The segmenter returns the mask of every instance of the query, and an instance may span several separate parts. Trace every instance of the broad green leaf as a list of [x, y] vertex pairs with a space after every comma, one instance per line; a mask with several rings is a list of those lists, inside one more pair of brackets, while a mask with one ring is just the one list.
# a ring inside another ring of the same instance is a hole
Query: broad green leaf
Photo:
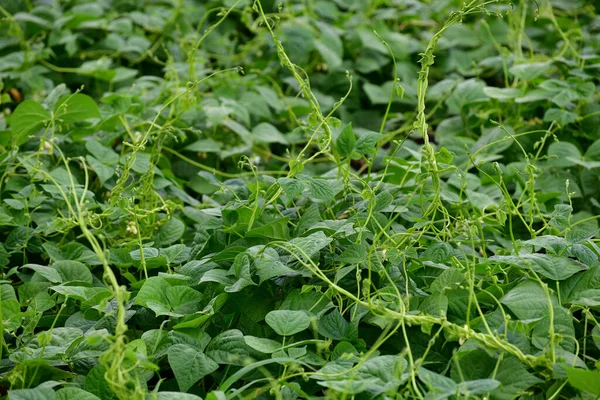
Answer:
[[483, 90], [488, 97], [504, 101], [510, 100], [519, 97], [521, 93], [521, 90], [514, 88], [503, 88], [489, 87], [485, 87]]
[[456, 393], [457, 389], [457, 384], [449, 378], [446, 377], [428, 370], [420, 366], [418, 373], [419, 379], [425, 383], [431, 391], [431, 393], [437, 393], [447, 395], [452, 395]]
[[376, 195], [374, 200], [375, 204], [373, 208], [373, 212], [380, 212], [389, 210], [389, 206], [393, 203], [394, 197], [388, 190], [384, 190]]
[[258, 254], [254, 260], [254, 265], [259, 278], [259, 284], [260, 284], [269, 279], [281, 276], [295, 276], [300, 275], [300, 273], [288, 267], [280, 261], [278, 253], [272, 249], [264, 249], [266, 250]]
[[108, 383], [105, 378], [106, 371], [105, 367], [101, 365], [97, 365], [89, 371], [85, 379], [85, 388], [88, 392], [92, 393], [98, 397], [103, 400], [108, 400], [117, 399], [116, 395], [112, 392]]
[[86, 160], [98, 177], [102, 185], [107, 181], [114, 175], [115, 169], [104, 164], [97, 159], [93, 157], [88, 155], [86, 156]]
[[336, 140], [336, 149], [342, 158], [346, 158], [351, 156], [355, 149], [356, 140], [356, 136], [353, 129], [351, 124], [347, 124], [343, 129]]
[[362, 244], [353, 244], [347, 248], [337, 257], [337, 261], [343, 263], [352, 264], [356, 264], [367, 260], [367, 247]]
[[56, 398], [55, 393], [51, 388], [47, 387], [36, 387], [38, 388], [28, 389], [8, 390], [8, 398], [11, 400], [53, 400]]
[[192, 394], [179, 392], [172, 392], [160, 391], [157, 395], [157, 400], [202, 400], [202, 398], [198, 396]]
[[282, 336], [290, 336], [307, 329], [310, 325], [310, 319], [304, 311], [276, 310], [268, 313], [265, 318], [268, 325], [278, 334]]
[[331, 312], [319, 318], [318, 325], [318, 330], [319, 334], [327, 338], [336, 340], [340, 340], [346, 337], [347, 329], [348, 331], [349, 324], [340, 313], [337, 308]]
[[245, 339], [246, 344], [252, 348], [262, 353], [271, 354], [278, 350], [282, 347], [282, 344], [273, 340], [265, 338], [261, 338], [252, 336], [244, 336], [244, 341]]
[[485, 94], [484, 89], [486, 87], [485, 83], [474, 79], [470, 79], [458, 84], [455, 89], [446, 101], [449, 111], [454, 114], [459, 114], [463, 108], [469, 105], [482, 102], [488, 101], [489, 97]]
[[443, 293], [448, 290], [456, 289], [459, 285], [463, 283], [465, 279], [465, 275], [464, 271], [454, 268], [444, 270], [431, 284], [430, 289], [432, 293]]
[[461, 393], [466, 396], [479, 395], [483, 395], [488, 393], [499, 387], [501, 383], [497, 380], [491, 379], [478, 379], [459, 383], [458, 388]]
[[310, 291], [302, 292], [296, 288], [287, 296], [281, 305], [280, 309], [297, 311], [298, 310], [303, 310], [311, 314], [317, 314], [329, 308], [330, 302], [330, 298], [324, 293], [319, 293], [315, 291]]
[[555, 108], [551, 108], [545, 111], [543, 120], [546, 122], [558, 121], [562, 126], [575, 122], [579, 116], [577, 114], [564, 110]]
[[543, 276], [553, 280], [564, 280], [578, 272], [588, 268], [583, 264], [563, 256], [559, 256], [547, 254], [528, 254], [520, 256], [494, 256], [489, 259], [496, 260], [518, 266], [522, 268], [530, 268]]
[[180, 219], [176, 218], [172, 218], [160, 227], [154, 236], [155, 245], [159, 247], [166, 246], [171, 244], [179, 240], [182, 236], [185, 230], [185, 225]]
[[563, 168], [572, 166], [576, 165], [576, 160], [581, 160], [582, 156], [578, 148], [574, 144], [567, 142], [556, 142], [551, 144], [548, 150], [548, 164], [557, 167]]
[[229, 293], [239, 292], [239, 291], [248, 286], [256, 285], [252, 279], [250, 268], [250, 260], [248, 254], [244, 253], [240, 253], [235, 257], [234, 262], [228, 274], [231, 275], [233, 274], [237, 279], [235, 282], [225, 287], [225, 291]]
[[63, 261], [58, 261], [52, 264], [52, 267], [58, 271], [62, 278], [62, 282], [66, 282], [79, 281], [86, 282], [91, 284], [93, 281], [93, 277], [88, 267], [84, 264], [77, 261], [67, 260], [61, 260]]
[[162, 278], [156, 277], [151, 277], [146, 280], [136, 296], [134, 304], [139, 305], [146, 307], [148, 302], [151, 301], [157, 303], [164, 304], [168, 303], [167, 295], [167, 291], [170, 287], [170, 285], [167, 281]]
[[420, 311], [425, 315], [430, 315], [438, 317], [445, 317], [447, 313], [449, 301], [447, 296], [443, 294], [439, 293], [435, 293], [430, 295], [424, 299], [420, 306]]
[[289, 237], [289, 229], [288, 227], [289, 217], [284, 217], [273, 221], [269, 223], [252, 229], [246, 232], [246, 237], [260, 237], [278, 240], [287, 240]]
[[[291, 250], [300, 250], [303, 254], [301, 255], [311, 258], [319, 251], [325, 247], [332, 242], [332, 239], [325, 236], [325, 235], [322, 231], [318, 231], [309, 235], [305, 237], [298, 237], [293, 239], [288, 242], [290, 246], [288, 246]], [[297, 254], [297, 251], [293, 252]]]
[[164, 296], [166, 301], [158, 300], [147, 300], [146, 305], [155, 312], [157, 316], [163, 315], [177, 317], [181, 317], [187, 314], [192, 314], [200, 310], [200, 303], [203, 298], [203, 294], [187, 286], [171, 286], [167, 288]]
[[101, 400], [97, 396], [82, 389], [75, 387], [66, 387], [61, 389], [56, 392], [56, 400]]
[[55, 268], [33, 264], [27, 264], [22, 267], [23, 268], [31, 269], [42, 276], [49, 281], [53, 283], [62, 283], [63, 279], [61, 275]]
[[526, 81], [530, 81], [540, 76], [550, 69], [552, 63], [546, 62], [536, 62], [532, 63], [525, 63], [513, 65], [509, 70], [509, 72], [519, 79]]
[[99, 300], [106, 297], [110, 297], [111, 293], [107, 288], [101, 287], [91, 287], [73, 286], [57, 285], [49, 288], [63, 295], [85, 302], [97, 299]]
[[101, 162], [105, 165], [115, 164], [119, 162], [119, 155], [111, 148], [107, 147], [103, 145], [96, 139], [92, 138], [85, 142], [86, 148], [92, 156]]
[[63, 122], [68, 123], [80, 122], [92, 118], [101, 118], [99, 110], [94, 100], [90, 96], [78, 93], [77, 94], [69, 95], [60, 98], [56, 104], [54, 111], [55, 117]]
[[360, 135], [356, 142], [355, 149], [358, 152], [362, 154], [374, 154], [377, 150], [377, 145], [379, 140], [382, 136], [381, 134], [374, 132], [367, 132], [367, 133]]
[[591, 335], [594, 343], [599, 350], [600, 348], [600, 325], [596, 325], [592, 330]]
[[439, 242], [428, 246], [428, 247], [423, 254], [424, 258], [437, 263], [442, 263], [447, 260], [453, 255], [453, 251], [451, 245], [447, 243], [443, 242]]
[[254, 141], [261, 143], [275, 143], [286, 144], [288, 143], [286, 139], [276, 127], [271, 124], [267, 123], [261, 123], [252, 128], [252, 137]]
[[551, 216], [551, 220], [549, 222], [550, 225], [560, 229], [564, 229], [570, 226], [570, 220], [573, 209], [570, 205], [562, 204], [558, 204], [554, 206], [554, 210]]
[[33, 131], [43, 127], [46, 122], [51, 118], [50, 113], [43, 108], [42, 105], [32, 100], [26, 100], [19, 104], [10, 117], [9, 121], [13, 135], [14, 140], [17, 145], [21, 145], [27, 141], [27, 135]]
[[223, 332], [215, 337], [210, 343], [206, 349], [206, 355], [218, 363], [221, 364], [244, 366], [248, 360], [249, 354], [249, 348], [244, 339], [243, 333], [237, 329], [232, 329]]
[[186, 246], [183, 244], [177, 244], [171, 246], [167, 248], [159, 249], [159, 256], [166, 257], [168, 264], [178, 263], [182, 263], [188, 260], [188, 257], [186, 253]]
[[377, 388], [378, 380], [377, 378], [369, 378], [365, 379], [357, 380], [347, 379], [337, 380], [321, 381], [317, 381], [318, 384], [335, 390], [341, 393], [348, 395], [355, 395], [363, 392], [370, 389]]
[[155, 248], [151, 247], [144, 247], [142, 250], [138, 249], [129, 252], [129, 254], [132, 260], [140, 261], [142, 258], [142, 254], [143, 252], [144, 259], [147, 260], [153, 259], [159, 257], [159, 250]]
[[567, 373], [569, 384], [575, 388], [591, 394], [597, 397], [600, 396], [600, 372], [573, 368], [568, 367], [564, 369], [568, 372]]
[[545, 293], [541, 286], [536, 281], [528, 280], [521, 283], [512, 289], [500, 299], [501, 303], [505, 305], [521, 320], [527, 320], [540, 319], [548, 315], [548, 301]]
[[290, 178], [278, 178], [278, 182], [284, 191], [288, 199], [288, 203], [295, 199], [303, 192], [304, 186], [302, 182], [296, 179]]
[[[556, 334], [563, 337], [575, 337], [575, 332], [572, 315], [563, 307], [556, 305], [553, 308], [554, 317], [553, 320], [553, 329]], [[532, 344], [538, 348], [543, 350], [548, 348], [549, 341], [550, 321], [549, 315], [536, 324], [531, 335], [532, 337]], [[562, 341], [555, 347], [561, 348], [569, 352], [575, 352], [575, 344], [571, 341]]]
[[221, 145], [213, 140], [211, 139], [202, 139], [192, 143], [185, 147], [185, 150], [189, 151], [207, 153], [218, 153], [221, 149]]
[[316, 200], [321, 201], [327, 203], [331, 203], [334, 199], [335, 194], [332, 188], [331, 183], [326, 180], [320, 179], [311, 179], [307, 181], [310, 193]]
[[181, 391], [186, 392], [197, 382], [202, 378], [218, 369], [218, 364], [203, 353], [188, 345], [184, 344], [175, 344], [168, 349], [168, 361], [174, 373]]

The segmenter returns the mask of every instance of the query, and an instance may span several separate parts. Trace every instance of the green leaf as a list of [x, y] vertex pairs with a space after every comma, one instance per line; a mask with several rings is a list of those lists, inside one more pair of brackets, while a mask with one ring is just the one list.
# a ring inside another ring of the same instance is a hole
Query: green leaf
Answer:
[[265, 318], [268, 325], [278, 334], [282, 336], [290, 336], [307, 329], [310, 325], [310, 319], [304, 311], [276, 310], [268, 313]]
[[112, 148], [106, 147], [96, 140], [92, 138], [85, 142], [86, 148], [94, 158], [102, 162], [103, 164], [108, 165], [115, 164], [119, 162], [119, 156]]
[[290, 178], [278, 178], [278, 182], [285, 193], [287, 198], [288, 203], [297, 198], [304, 190], [304, 186], [302, 182], [296, 179]]
[[177, 241], [182, 237], [185, 230], [185, 225], [180, 219], [176, 218], [172, 218], [160, 227], [154, 236], [155, 245], [158, 247], [161, 247], [169, 245]]
[[206, 354], [217, 363], [222, 364], [236, 365], [241, 366], [245, 365], [249, 355], [249, 348], [244, 339], [242, 332], [236, 329], [230, 329], [218, 335], [211, 341], [206, 350]]
[[545, 73], [551, 66], [551, 62], [535, 62], [533, 63], [525, 63], [514, 65], [509, 69], [509, 72], [519, 79], [526, 81], [531, 81]]
[[501, 303], [506, 305], [520, 320], [525, 320], [539, 319], [548, 316], [548, 301], [545, 293], [541, 286], [537, 282], [530, 280], [521, 283], [512, 289], [500, 299]]
[[27, 141], [27, 135], [33, 131], [40, 128], [51, 118], [50, 113], [43, 108], [42, 105], [32, 100], [26, 100], [19, 104], [10, 117], [9, 121], [16, 145], [21, 145]]
[[437, 393], [451, 395], [455, 394], [457, 389], [457, 384], [449, 378], [446, 377], [428, 370], [422, 367], [420, 367], [418, 371], [418, 375], [421, 380], [428, 386], [432, 393]]
[[165, 299], [155, 300], [147, 300], [146, 303], [147, 307], [153, 310], [157, 316], [166, 315], [164, 316], [180, 317], [200, 311], [200, 303], [203, 298], [203, 294], [187, 286], [169, 286], [162, 297]]
[[136, 296], [134, 304], [139, 305], [146, 307], [149, 301], [157, 303], [166, 304], [168, 302], [166, 293], [170, 286], [168, 282], [162, 278], [158, 277], [151, 277], [146, 280]]
[[569, 384], [575, 388], [591, 394], [597, 397], [600, 396], [600, 371], [592, 371], [568, 367], [564, 367], [567, 373]]
[[92, 118], [101, 118], [99, 110], [94, 100], [90, 96], [78, 93], [77, 94], [64, 96], [57, 101], [54, 111], [55, 117], [65, 123], [69, 123], [80, 122]]
[[575, 122], [579, 116], [577, 114], [564, 110], [555, 108], [551, 108], [545, 111], [543, 120], [546, 122], [558, 121], [562, 126]]
[[280, 261], [278, 253], [273, 249], [268, 248], [258, 254], [254, 260], [254, 265], [259, 278], [259, 284], [261, 284], [265, 281], [272, 278], [282, 276], [293, 276], [300, 275], [298, 272], [288, 267]]
[[346, 158], [352, 155], [355, 149], [356, 140], [356, 136], [353, 129], [351, 123], [345, 126], [336, 140], [336, 149], [342, 158]]
[[9, 390], [8, 393], [9, 400], [55, 400], [55, 392], [51, 388], [45, 387], [37, 387], [39, 388], [29, 389]]
[[462, 382], [458, 385], [458, 388], [461, 393], [466, 396], [479, 395], [483, 395], [490, 392], [499, 387], [501, 383], [499, 381], [492, 379], [479, 379], [470, 381]]
[[309, 235], [305, 237], [298, 237], [293, 239], [288, 242], [290, 248], [294, 250], [296, 254], [298, 249], [302, 251], [309, 258], [314, 256], [318, 252], [332, 242], [333, 239], [326, 237], [322, 231], [318, 231]]
[[447, 243], [443, 242], [439, 242], [431, 245], [427, 248], [423, 254], [424, 258], [436, 263], [442, 263], [447, 260], [453, 255], [453, 251], [451, 245]]
[[62, 282], [67, 282], [80, 281], [92, 284], [93, 280], [93, 277], [88, 267], [84, 264], [77, 261], [66, 260], [56, 262], [51, 266], [58, 271], [62, 278]]
[[56, 400], [100, 400], [100, 398], [95, 395], [84, 390], [76, 387], [66, 387], [61, 389], [56, 392]]
[[244, 336], [244, 341], [245, 339], [246, 344], [252, 348], [262, 353], [271, 354], [280, 349], [282, 345], [278, 342], [270, 339], [251, 336]]
[[308, 184], [309, 190], [314, 199], [327, 203], [331, 203], [334, 199], [335, 195], [330, 182], [326, 180], [320, 179], [311, 179], [307, 182]]
[[347, 329], [348, 331], [349, 324], [340, 313], [337, 308], [333, 310], [333, 311], [321, 317], [318, 322], [318, 330], [319, 334], [327, 338], [336, 340], [340, 340], [346, 337]]
[[514, 88], [503, 88], [489, 87], [485, 87], [483, 90], [488, 97], [504, 101], [510, 100], [519, 97], [521, 93], [521, 90]]
[[179, 392], [171, 392], [161, 391], [157, 393], [157, 400], [202, 400], [202, 398], [198, 396], [192, 394]]
[[530, 268], [541, 275], [550, 279], [560, 281], [568, 278], [578, 272], [588, 268], [583, 264], [565, 257], [547, 254], [527, 254], [520, 256], [493, 256], [489, 260], [496, 260], [504, 262], [524, 268]]
[[105, 378], [106, 371], [105, 367], [101, 365], [97, 365], [91, 369], [85, 378], [85, 389], [90, 392], [97, 396], [103, 400], [111, 400], [117, 398], [111, 390], [109, 385]]
[[465, 276], [464, 271], [454, 268], [450, 268], [445, 270], [431, 283], [430, 287], [431, 293], [443, 293], [447, 290], [457, 289], [460, 284], [465, 281]]
[[443, 294], [439, 293], [434, 293], [424, 299], [420, 306], [420, 311], [425, 315], [430, 315], [438, 317], [445, 317], [447, 313], [449, 301], [447, 296]]
[[115, 171], [114, 168], [108, 166], [104, 164], [95, 158], [89, 155], [85, 157], [87, 162], [97, 175], [102, 185], [107, 181], [113, 176]]
[[271, 124], [267, 123], [261, 123], [252, 128], [252, 137], [254, 141], [261, 143], [279, 143], [284, 145], [288, 143], [286, 139], [276, 127]]
[[185, 150], [189, 151], [207, 153], [218, 153], [221, 149], [221, 145], [211, 139], [202, 139], [192, 143], [185, 147]]
[[492, 398], [500, 400], [512, 400], [529, 388], [534, 385], [543, 382], [527, 371], [526, 367], [515, 358], [502, 359], [498, 367], [498, 371], [493, 378], [501, 382], [501, 386], [495, 390], [494, 390]]
[[85, 302], [94, 300], [98, 300], [98, 302], [103, 298], [110, 296], [111, 292], [107, 289], [103, 287], [93, 287], [71, 286], [57, 285], [49, 288], [63, 295], [68, 296], [81, 301]]
[[582, 160], [582, 156], [579, 150], [574, 144], [567, 142], [554, 142], [549, 146], [548, 151], [548, 164], [556, 167], [563, 168], [570, 167], [576, 165], [578, 160]]
[[22, 267], [23, 268], [31, 269], [42, 276], [49, 281], [53, 283], [63, 283], [63, 278], [55, 268], [48, 267], [35, 264], [27, 264]]
[[446, 101], [450, 113], [456, 114], [460, 114], [461, 110], [467, 106], [473, 104], [488, 101], [489, 97], [485, 94], [484, 89], [486, 87], [485, 83], [474, 79], [470, 79], [458, 84]]
[[343, 263], [352, 264], [356, 264], [367, 260], [367, 247], [362, 244], [352, 244], [347, 248], [337, 257], [337, 261]]
[[289, 221], [289, 217], [284, 217], [273, 221], [267, 224], [252, 229], [247, 232], [245, 236], [248, 237], [260, 237], [278, 240], [287, 240], [289, 237], [289, 230], [288, 225]]
[[197, 349], [186, 344], [175, 344], [168, 349], [168, 362], [172, 369], [178, 383], [179, 387], [182, 392], [187, 392], [194, 384], [207, 375], [218, 369], [218, 364]]
[[360, 135], [356, 142], [355, 149], [358, 152], [362, 154], [374, 154], [377, 150], [377, 146], [378, 142], [382, 136], [381, 134], [374, 132], [367, 132], [367, 133]]
[[560, 229], [565, 229], [569, 227], [570, 223], [571, 213], [573, 212], [573, 208], [569, 205], [562, 204], [558, 204], [554, 206], [554, 210], [551, 216], [551, 220], [549, 222], [550, 225]]

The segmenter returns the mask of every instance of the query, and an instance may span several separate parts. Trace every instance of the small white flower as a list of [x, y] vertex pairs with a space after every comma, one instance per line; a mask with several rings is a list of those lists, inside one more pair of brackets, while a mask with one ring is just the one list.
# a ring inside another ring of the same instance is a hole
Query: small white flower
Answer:
[[137, 227], [134, 221], [129, 221], [127, 226], [126, 231], [135, 235], [137, 235], [138, 232]]

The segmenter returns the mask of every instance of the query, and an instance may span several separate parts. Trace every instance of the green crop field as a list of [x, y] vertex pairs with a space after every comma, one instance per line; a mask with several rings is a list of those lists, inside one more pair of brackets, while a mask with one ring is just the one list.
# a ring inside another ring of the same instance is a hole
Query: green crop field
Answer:
[[600, 1], [587, 0], [0, 0], [0, 400], [217, 400], [258, 399], [421, 400], [599, 399], [600, 395]]

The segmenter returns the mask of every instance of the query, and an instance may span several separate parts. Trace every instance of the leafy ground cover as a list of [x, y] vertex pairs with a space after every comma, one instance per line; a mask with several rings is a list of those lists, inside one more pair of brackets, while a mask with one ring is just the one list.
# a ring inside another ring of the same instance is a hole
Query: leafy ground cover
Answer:
[[198, 1], [188, 0], [0, 0], [0, 236], [1, 300], [0, 395], [13, 399], [380, 399], [591, 399], [600, 397], [600, 249], [597, 245], [600, 184], [600, 21], [597, 2], [580, 0], [497, 1], [413, 0]]

